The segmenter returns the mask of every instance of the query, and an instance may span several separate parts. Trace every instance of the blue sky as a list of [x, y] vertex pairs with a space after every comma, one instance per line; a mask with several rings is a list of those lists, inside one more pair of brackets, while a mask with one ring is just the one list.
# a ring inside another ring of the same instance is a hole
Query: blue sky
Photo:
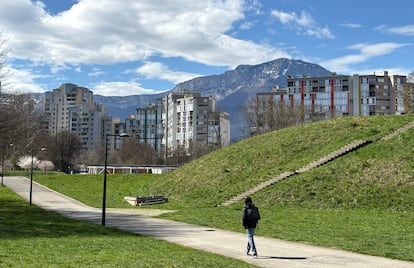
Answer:
[[161, 0], [157, 1], [151, 0], [43, 0], [39, 1], [21, 0], [0, 1], [0, 30], [9, 48], [7, 63], [8, 72], [7, 80], [2, 82], [3, 91], [20, 92], [43, 92], [52, 90], [64, 83], [72, 83], [89, 88], [96, 94], [118, 96], [156, 93], [173, 88], [175, 84], [195, 77], [222, 73], [241, 64], [257, 64], [283, 57], [319, 64], [330, 71], [342, 74], [370, 74], [374, 72], [388, 70], [390, 74], [407, 75], [414, 71], [414, 19], [412, 15], [414, 2], [410, 0], [376, 1], [364, 0], [331, 1], [317, 0]]

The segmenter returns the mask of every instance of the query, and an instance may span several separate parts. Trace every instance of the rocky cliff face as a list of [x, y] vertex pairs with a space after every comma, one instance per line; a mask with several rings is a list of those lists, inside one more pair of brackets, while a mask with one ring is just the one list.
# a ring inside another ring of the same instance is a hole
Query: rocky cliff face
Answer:
[[[219, 111], [223, 111], [229, 113], [231, 122], [231, 136], [232, 140], [236, 140], [241, 139], [248, 130], [242, 117], [240, 107], [246, 103], [249, 99], [255, 97], [257, 92], [270, 92], [273, 86], [277, 85], [281, 88], [286, 87], [286, 80], [288, 76], [300, 77], [305, 74], [309, 76], [329, 76], [330, 72], [318, 65], [298, 60], [292, 60], [283, 58], [257, 65], [240, 65], [236, 69], [228, 71], [222, 74], [199, 77], [194, 79], [177, 84], [171, 91], [179, 91], [185, 89], [201, 91], [203, 96], [214, 95], [216, 98]], [[144, 108], [150, 103], [154, 103], [156, 99], [161, 97], [168, 93], [153, 95], [141, 95], [121, 97], [106, 97], [98, 95], [94, 95], [94, 101], [106, 105], [109, 116], [120, 117], [122, 122], [129, 114], [135, 114], [135, 108]]]

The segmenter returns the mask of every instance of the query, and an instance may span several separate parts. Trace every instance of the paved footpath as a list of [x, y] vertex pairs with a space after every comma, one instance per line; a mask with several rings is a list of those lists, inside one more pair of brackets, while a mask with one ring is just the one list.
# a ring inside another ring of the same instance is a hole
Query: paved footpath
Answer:
[[[178, 244], [234, 258], [262, 267], [291, 267], [295, 268], [308, 267], [328, 268], [340, 267], [345, 268], [349, 267], [356, 268], [378, 268], [382, 267], [387, 268], [414, 268], [414, 262], [407, 262], [353, 253], [340, 250], [324, 248], [259, 236], [255, 237], [259, 255], [255, 260], [243, 254], [247, 238], [243, 233], [234, 232], [166, 220], [158, 219], [135, 213], [128, 209], [124, 211], [107, 209], [106, 220], [106, 226], [113, 227], [131, 232], [164, 240]], [[33, 182], [32, 203], [44, 209], [54, 211], [71, 218], [101, 224], [102, 210], [89, 207], [77, 201], [38, 184]], [[24, 177], [4, 177], [4, 184], [25, 199], [29, 200], [30, 181]], [[148, 211], [146, 208], [140, 211]]]

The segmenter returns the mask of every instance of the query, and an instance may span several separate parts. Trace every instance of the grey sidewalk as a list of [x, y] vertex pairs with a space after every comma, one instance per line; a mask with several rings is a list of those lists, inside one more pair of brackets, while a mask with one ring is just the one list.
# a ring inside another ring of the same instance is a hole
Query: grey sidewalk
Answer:
[[[130, 212], [113, 211], [108, 208], [106, 216], [106, 225], [139, 234], [210, 252], [216, 253], [237, 259], [263, 267], [337, 267], [365, 267], [369, 268], [390, 267], [403, 268], [414, 267], [414, 263], [352, 253], [344, 251], [307, 245], [259, 236], [255, 237], [259, 255], [257, 259], [252, 259], [244, 255], [244, 249], [247, 239], [244, 234], [222, 230], [154, 218]], [[101, 210], [89, 207], [77, 201], [38, 184], [33, 183], [32, 203], [42, 208], [57, 212], [71, 218], [101, 224]], [[22, 177], [4, 177], [4, 184], [27, 200], [29, 199], [29, 179]]]

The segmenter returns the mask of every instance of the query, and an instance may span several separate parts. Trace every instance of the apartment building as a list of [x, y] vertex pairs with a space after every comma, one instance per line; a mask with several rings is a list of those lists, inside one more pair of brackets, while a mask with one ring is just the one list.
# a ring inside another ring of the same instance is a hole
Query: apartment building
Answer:
[[126, 133], [130, 135], [135, 137], [138, 142], [143, 143], [149, 144], [155, 150], [159, 153], [161, 153], [161, 147], [162, 142], [163, 132], [161, 121], [161, 117], [162, 113], [161, 109], [160, 100], [157, 100], [157, 104], [150, 104], [145, 108], [137, 108], [135, 114], [136, 115], [130, 115], [124, 122], [122, 127]]
[[95, 150], [103, 147], [103, 134], [104, 128], [107, 133], [113, 133], [116, 119], [106, 117], [107, 112], [105, 106], [97, 104], [93, 101], [93, 93], [85, 87], [80, 87], [74, 84], [67, 83], [52, 91], [46, 92], [43, 100], [42, 113], [45, 120], [43, 125], [50, 135], [55, 135], [65, 130], [75, 133], [79, 138], [84, 147], [89, 150]]
[[285, 99], [289, 100], [289, 105], [296, 106], [304, 107], [304, 120], [315, 118], [322, 119], [350, 113], [349, 106], [350, 99], [349, 84], [349, 77], [340, 75], [339, 76], [334, 73], [329, 77], [309, 77], [305, 76], [301, 78], [295, 78], [289, 77], [287, 80], [287, 86]]
[[413, 113], [414, 113], [414, 83], [412, 82], [406, 82], [408, 81], [406, 76], [397, 75], [393, 75], [393, 85], [395, 93], [395, 100], [396, 114]]
[[[119, 134], [124, 133], [124, 129], [120, 128], [120, 119], [116, 117], [112, 117], [106, 116], [103, 118], [104, 124], [104, 128], [100, 131], [102, 138], [102, 144], [101, 144], [99, 148], [104, 148], [104, 142], [106, 142], [107, 148], [109, 152], [113, 151], [118, 150], [120, 149], [122, 144], [122, 140], [119, 136]], [[107, 141], [103, 140], [106, 136], [106, 140]]]
[[302, 116], [301, 121], [317, 120], [349, 115], [359, 115], [363, 116], [402, 113], [407, 112], [407, 95], [408, 89], [404, 90], [406, 83], [406, 76], [396, 76], [390, 77], [387, 71], [366, 75], [361, 75], [355, 74], [351, 76], [343, 75], [338, 75], [333, 72], [331, 76], [323, 77], [311, 77], [305, 76], [297, 78], [293, 77], [288, 77], [287, 82], [287, 87], [282, 89], [275, 87], [273, 91], [268, 93], [258, 93], [256, 97], [258, 111], [263, 110], [263, 103], [267, 103], [273, 110], [277, 107], [294, 107], [302, 109]]
[[187, 154], [190, 154], [194, 147], [201, 146], [211, 146], [222, 147], [230, 144], [230, 126], [228, 113], [216, 112], [216, 102], [214, 96], [203, 97], [199, 91], [191, 91], [185, 90], [178, 93], [171, 93], [157, 101], [161, 108], [162, 143], [163, 151], [168, 153], [180, 149], [184, 149]]
[[403, 112], [404, 113], [414, 113], [414, 83], [410, 82], [403, 85], [404, 106], [405, 108]]
[[207, 144], [213, 144], [221, 148], [226, 146], [230, 144], [230, 118], [228, 113], [224, 112], [215, 112], [213, 113], [209, 113], [207, 117], [208, 123]]
[[379, 73], [375, 73], [371, 75], [359, 75], [355, 74], [352, 79], [353, 81], [352, 93], [351, 95], [353, 102], [351, 110], [353, 115], [360, 115], [364, 116], [375, 115], [384, 115], [395, 114], [395, 94], [391, 78], [386, 71]]

